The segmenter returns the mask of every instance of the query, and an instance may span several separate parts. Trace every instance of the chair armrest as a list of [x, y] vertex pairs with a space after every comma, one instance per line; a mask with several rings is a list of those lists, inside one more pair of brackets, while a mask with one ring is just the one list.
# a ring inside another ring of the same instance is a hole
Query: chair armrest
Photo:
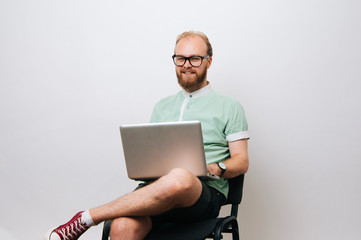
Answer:
[[[214, 232], [214, 240], [218, 240], [222, 238], [222, 232], [232, 232], [237, 231], [238, 233], [238, 225], [237, 218], [234, 216], [228, 216], [219, 221], [216, 226]], [[234, 231], [228, 231], [226, 230], [230, 227], [230, 225], [233, 230]]]

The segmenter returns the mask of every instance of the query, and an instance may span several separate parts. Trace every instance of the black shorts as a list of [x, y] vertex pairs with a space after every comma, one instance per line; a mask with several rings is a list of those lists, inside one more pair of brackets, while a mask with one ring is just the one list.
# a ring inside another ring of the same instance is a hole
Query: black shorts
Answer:
[[168, 211], [159, 215], [151, 216], [152, 223], [153, 227], [159, 226], [161, 224], [167, 222], [185, 222], [198, 221], [218, 217], [221, 206], [226, 202], [225, 196], [217, 190], [209, 186], [202, 182], [202, 192], [200, 197], [195, 204], [189, 207], [183, 208], [175, 208]]

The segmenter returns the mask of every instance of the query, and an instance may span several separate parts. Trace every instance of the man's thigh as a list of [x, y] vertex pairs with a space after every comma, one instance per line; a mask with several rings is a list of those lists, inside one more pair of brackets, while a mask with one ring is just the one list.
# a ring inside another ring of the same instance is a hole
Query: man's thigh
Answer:
[[153, 228], [163, 223], [168, 222], [182, 222], [199, 221], [211, 218], [218, 217], [221, 206], [225, 203], [226, 199], [220, 192], [202, 182], [202, 191], [201, 195], [195, 204], [189, 207], [183, 208], [175, 208], [171, 210], [161, 214], [157, 215], [151, 217]]

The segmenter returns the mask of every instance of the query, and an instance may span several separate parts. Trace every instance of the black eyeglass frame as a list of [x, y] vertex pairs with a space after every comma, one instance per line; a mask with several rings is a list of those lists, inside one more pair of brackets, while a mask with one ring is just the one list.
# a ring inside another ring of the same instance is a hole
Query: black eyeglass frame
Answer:
[[[181, 55], [177, 55], [175, 53], [172, 57], [173, 61], [176, 66], [180, 67], [184, 66], [187, 61], [189, 62], [192, 67], [199, 67], [203, 64], [203, 60], [206, 59], [210, 58], [210, 56], [209, 55], [203, 56], [197, 56], [185, 57]], [[195, 58], [193, 57], [197, 57], [201, 58], [201, 62], [200, 65], [196, 66], [194, 66], [191, 62], [191, 58]], [[181, 65], [177, 65], [175, 61], [176, 56], [177, 57], [183, 57], [185, 59], [183, 64]]]

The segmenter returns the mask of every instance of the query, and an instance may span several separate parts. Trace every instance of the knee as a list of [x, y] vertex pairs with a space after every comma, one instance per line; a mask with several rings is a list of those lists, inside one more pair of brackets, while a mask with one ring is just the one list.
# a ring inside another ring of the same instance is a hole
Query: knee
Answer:
[[167, 176], [168, 178], [168, 183], [170, 184], [171, 192], [176, 193], [188, 192], [189, 191], [194, 188], [195, 184], [196, 186], [196, 181], [198, 181], [197, 177], [194, 176], [190, 171], [180, 168], [176, 168], [171, 170]]
[[111, 226], [110, 237], [110, 239], [114, 240], [129, 239], [143, 239], [148, 233], [151, 229], [151, 220], [147, 218], [135, 217], [134, 218], [128, 217], [121, 217], [123, 218], [114, 219]]
[[111, 239], [122, 239], [122, 237], [126, 232], [127, 231], [132, 231], [132, 227], [130, 227], [130, 224], [128, 218], [117, 218], [119, 219], [114, 219], [111, 225], [110, 236]]

